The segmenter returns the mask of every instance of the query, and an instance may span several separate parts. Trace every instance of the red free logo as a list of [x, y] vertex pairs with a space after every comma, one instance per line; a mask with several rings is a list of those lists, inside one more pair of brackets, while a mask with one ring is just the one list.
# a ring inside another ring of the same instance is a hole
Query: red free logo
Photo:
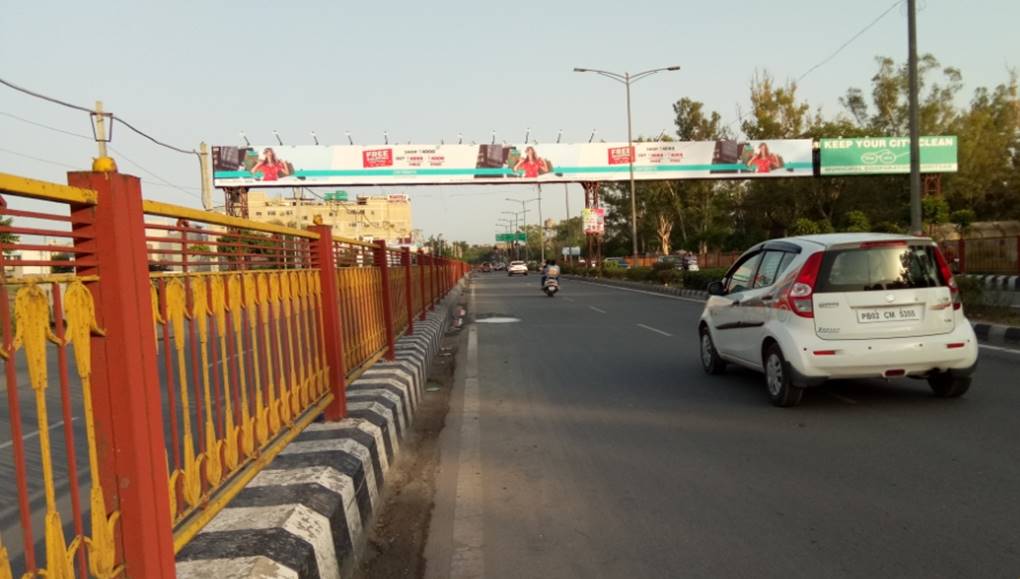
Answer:
[[393, 154], [392, 149], [377, 149], [373, 150], [363, 150], [363, 168], [385, 167], [393, 165]]
[[631, 156], [633, 152], [633, 147], [616, 147], [608, 149], [608, 164], [611, 165], [626, 164], [631, 162]]

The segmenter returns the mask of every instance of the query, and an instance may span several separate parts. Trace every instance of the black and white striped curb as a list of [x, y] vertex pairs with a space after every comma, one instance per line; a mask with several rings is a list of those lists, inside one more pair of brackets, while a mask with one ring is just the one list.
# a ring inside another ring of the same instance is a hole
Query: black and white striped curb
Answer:
[[563, 278], [593, 283], [639, 290], [694, 299], [706, 300], [709, 294], [705, 291], [668, 286], [661, 285], [659, 284], [602, 278], [596, 278], [572, 275], [564, 275]]
[[459, 285], [422, 321], [414, 321], [414, 334], [397, 340], [395, 360], [378, 362], [347, 387], [348, 418], [334, 423], [315, 422], [302, 432], [221, 511], [177, 556], [176, 571], [179, 578], [216, 579], [293, 578], [300, 579], [334, 579], [352, 574], [365, 547], [366, 533], [378, 508], [388, 470], [399, 452], [401, 441], [413, 424], [415, 413], [422, 399], [430, 365], [439, 350], [442, 337], [450, 323], [450, 312], [463, 288]]
[[1011, 291], [1020, 292], [1020, 276], [1016, 275], [977, 275], [967, 274], [960, 277], [977, 280], [985, 289], [1003, 291]]
[[985, 323], [981, 322], [972, 323], [976, 335], [977, 335], [979, 342], [1010, 348], [1020, 348], [1020, 327]]

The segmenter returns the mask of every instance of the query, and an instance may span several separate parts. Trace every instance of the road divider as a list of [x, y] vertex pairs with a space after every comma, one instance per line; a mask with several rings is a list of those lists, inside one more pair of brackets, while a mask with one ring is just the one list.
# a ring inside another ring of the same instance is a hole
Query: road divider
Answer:
[[423, 320], [416, 321], [414, 334], [396, 340], [394, 360], [378, 362], [347, 386], [348, 417], [337, 422], [315, 422], [305, 429], [177, 554], [177, 577], [339, 577], [352, 575], [365, 552], [367, 531], [380, 508], [386, 479], [423, 398], [426, 379], [462, 290], [458, 286]]

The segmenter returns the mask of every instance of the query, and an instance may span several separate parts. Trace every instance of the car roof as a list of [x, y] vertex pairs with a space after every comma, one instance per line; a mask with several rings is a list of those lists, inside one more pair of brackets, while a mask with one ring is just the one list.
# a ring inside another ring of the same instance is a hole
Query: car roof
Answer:
[[769, 240], [763, 243], [767, 245], [782, 242], [792, 242], [803, 246], [807, 244], [819, 245], [825, 248], [846, 244], [861, 243], [872, 241], [912, 241], [931, 242], [930, 238], [899, 234], [864, 232], [854, 232], [850, 233], [836, 233], [796, 236]]

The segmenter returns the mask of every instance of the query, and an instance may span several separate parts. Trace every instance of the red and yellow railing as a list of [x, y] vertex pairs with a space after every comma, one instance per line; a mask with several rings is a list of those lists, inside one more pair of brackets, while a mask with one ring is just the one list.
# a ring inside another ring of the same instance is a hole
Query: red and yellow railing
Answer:
[[14, 577], [15, 564], [24, 577], [172, 577], [174, 555], [318, 414], [333, 420], [345, 417], [344, 385], [381, 357], [393, 359], [395, 338], [407, 332], [467, 271], [463, 263], [333, 236], [322, 224], [303, 230], [254, 222], [142, 199], [138, 178], [114, 173], [69, 173], [70, 187], [0, 174], [0, 229], [3, 275], [0, 285], [0, 319], [10, 441], [13, 478], [0, 481], [0, 488], [13, 488], [21, 539], [15, 547], [0, 540], [0, 579]]

